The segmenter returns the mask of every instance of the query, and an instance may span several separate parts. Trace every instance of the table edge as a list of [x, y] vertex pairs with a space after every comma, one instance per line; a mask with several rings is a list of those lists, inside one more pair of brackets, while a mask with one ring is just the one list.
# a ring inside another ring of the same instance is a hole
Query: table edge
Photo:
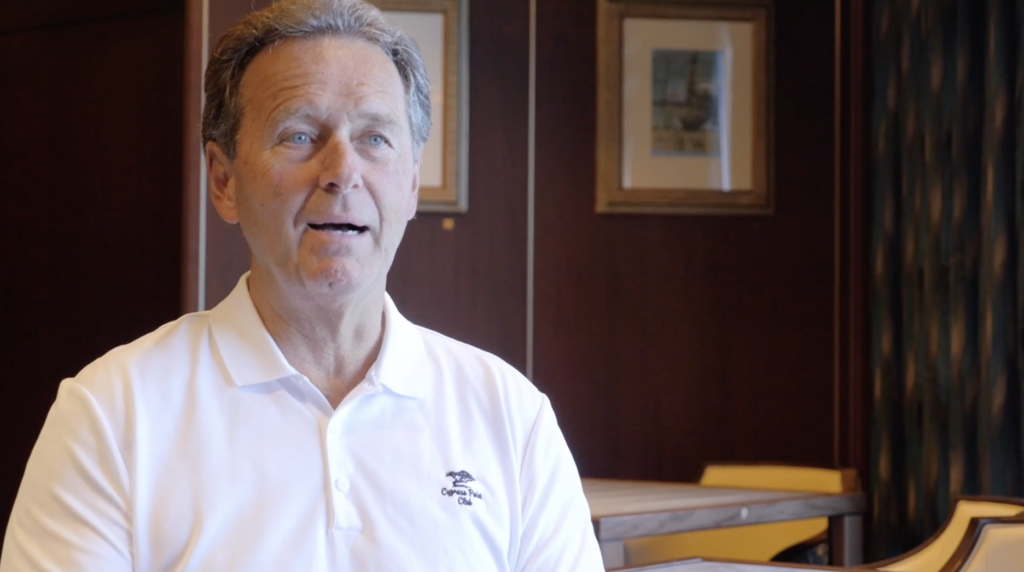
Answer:
[[[811, 493], [798, 497], [752, 503], [725, 504], [695, 509], [683, 509], [664, 511], [654, 511], [592, 516], [592, 521], [598, 540], [616, 540], [709, 529], [815, 518], [863, 514], [866, 506], [866, 495], [862, 492], [828, 494]], [[792, 505], [806, 505], [809, 501], [819, 501], [807, 507], [811, 510], [796, 511], [782, 520], [763, 514], [773, 509], [793, 509]], [[684, 516], [699, 514], [703, 517], [693, 523]], [[620, 531], [625, 528], [639, 529], [636, 533], [624, 534]], [[674, 523], [663, 522], [677, 516]], [[713, 526], [703, 525], [708, 521], [715, 521]]]

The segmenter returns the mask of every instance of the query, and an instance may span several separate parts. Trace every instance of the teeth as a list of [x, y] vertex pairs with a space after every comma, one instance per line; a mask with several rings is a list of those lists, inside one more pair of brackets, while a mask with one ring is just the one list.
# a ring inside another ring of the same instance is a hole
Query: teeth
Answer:
[[350, 224], [340, 224], [326, 223], [324, 224], [309, 224], [309, 227], [318, 231], [326, 231], [335, 232], [348, 235], [360, 234], [368, 228]]

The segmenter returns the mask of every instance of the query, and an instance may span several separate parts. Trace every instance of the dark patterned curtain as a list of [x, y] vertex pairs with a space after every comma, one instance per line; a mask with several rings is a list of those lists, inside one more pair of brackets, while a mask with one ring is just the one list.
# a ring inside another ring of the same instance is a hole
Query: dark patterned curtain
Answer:
[[1024, 0], [873, 0], [872, 201], [872, 266], [873, 470], [873, 558], [882, 558], [910, 549], [938, 529], [949, 511], [953, 494], [1023, 495], [1022, 472], [1022, 316], [1024, 289], [1022, 254], [1022, 178], [1024, 131], [1021, 84], [1024, 77]]

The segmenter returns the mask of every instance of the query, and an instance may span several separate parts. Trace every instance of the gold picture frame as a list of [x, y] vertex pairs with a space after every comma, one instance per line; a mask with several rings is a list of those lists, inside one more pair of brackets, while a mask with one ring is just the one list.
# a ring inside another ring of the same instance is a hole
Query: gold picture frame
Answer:
[[598, 0], [598, 47], [596, 178], [596, 212], [604, 214], [773, 214], [774, 204], [772, 177], [772, 56], [771, 43], [773, 8], [768, 0], [747, 0], [743, 2]]
[[468, 13], [467, 0], [369, 0], [400, 28], [412, 37], [419, 47], [431, 80], [432, 126], [430, 137], [424, 147], [420, 169], [419, 212], [466, 212], [468, 208]]

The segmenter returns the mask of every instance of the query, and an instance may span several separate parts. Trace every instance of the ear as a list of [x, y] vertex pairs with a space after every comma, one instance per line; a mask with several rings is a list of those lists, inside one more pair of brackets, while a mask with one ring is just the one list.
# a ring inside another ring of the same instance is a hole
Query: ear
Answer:
[[230, 224], [238, 224], [238, 212], [236, 196], [235, 181], [233, 177], [232, 161], [228, 158], [226, 154], [216, 143], [211, 141], [206, 144], [205, 152], [210, 196], [214, 206], [221, 217]]
[[407, 221], [415, 218], [418, 206], [419, 184], [419, 173], [420, 161], [417, 159], [414, 165], [414, 169], [407, 213]]

